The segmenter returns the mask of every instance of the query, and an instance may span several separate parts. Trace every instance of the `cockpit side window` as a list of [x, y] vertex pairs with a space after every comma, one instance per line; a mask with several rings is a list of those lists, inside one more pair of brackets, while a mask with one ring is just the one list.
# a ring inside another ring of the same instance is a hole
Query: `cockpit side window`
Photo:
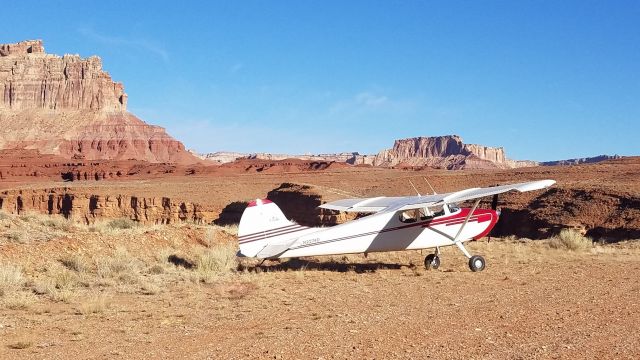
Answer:
[[417, 214], [416, 210], [407, 210], [402, 212], [401, 212], [399, 216], [399, 220], [404, 223], [412, 223], [417, 221]]

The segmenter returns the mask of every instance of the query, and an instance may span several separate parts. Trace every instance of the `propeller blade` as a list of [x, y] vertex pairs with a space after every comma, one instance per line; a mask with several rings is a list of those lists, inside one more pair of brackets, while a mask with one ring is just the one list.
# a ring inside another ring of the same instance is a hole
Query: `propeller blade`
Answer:
[[493, 196], [491, 208], [495, 211], [497, 209], [498, 203], [498, 194], [496, 194]]

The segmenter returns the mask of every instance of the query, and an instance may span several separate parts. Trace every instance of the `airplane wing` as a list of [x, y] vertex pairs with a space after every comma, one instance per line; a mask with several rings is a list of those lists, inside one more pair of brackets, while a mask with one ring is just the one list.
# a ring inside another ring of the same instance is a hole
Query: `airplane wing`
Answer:
[[421, 196], [391, 197], [360, 198], [352, 199], [345, 199], [331, 202], [318, 206], [321, 208], [349, 212], [368, 212], [399, 211], [429, 207], [436, 207], [448, 203], [457, 203], [465, 201], [512, 191], [524, 192], [543, 189], [552, 186], [556, 182], [553, 180], [542, 180], [536, 181], [483, 188], [472, 188], [450, 193]]

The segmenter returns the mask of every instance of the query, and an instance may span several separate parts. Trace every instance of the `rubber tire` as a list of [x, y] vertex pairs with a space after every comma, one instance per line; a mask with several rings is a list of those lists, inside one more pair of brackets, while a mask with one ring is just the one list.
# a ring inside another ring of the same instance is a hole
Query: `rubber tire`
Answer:
[[424, 264], [426, 269], [429, 270], [433, 269], [434, 270], [438, 269], [440, 265], [440, 261], [439, 256], [438, 256], [434, 254], [430, 254], [425, 257], [425, 259]]
[[486, 263], [483, 257], [478, 255], [473, 255], [469, 260], [469, 266], [472, 272], [478, 272], [484, 270]]

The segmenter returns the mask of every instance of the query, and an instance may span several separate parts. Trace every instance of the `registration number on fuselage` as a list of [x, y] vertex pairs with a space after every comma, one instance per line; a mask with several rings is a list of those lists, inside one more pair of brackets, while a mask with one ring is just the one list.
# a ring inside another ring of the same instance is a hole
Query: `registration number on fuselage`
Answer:
[[318, 238], [310, 238], [312, 239], [307, 239], [302, 241], [302, 245], [306, 245], [318, 243], [321, 240]]

